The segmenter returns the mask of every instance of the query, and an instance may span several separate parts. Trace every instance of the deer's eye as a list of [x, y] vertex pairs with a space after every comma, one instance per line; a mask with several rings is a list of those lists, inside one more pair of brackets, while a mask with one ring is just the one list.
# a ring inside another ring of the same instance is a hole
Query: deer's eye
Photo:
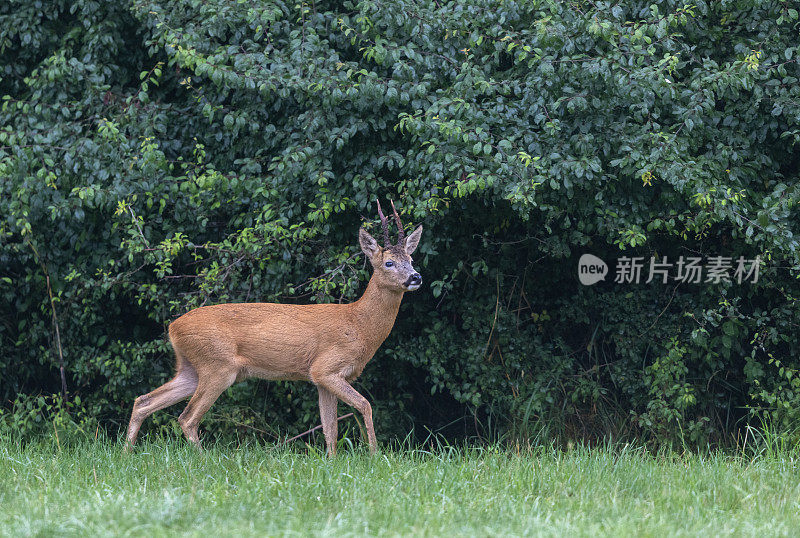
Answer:
[[394, 266], [394, 262], [390, 260], [390, 261], [385, 262], [385, 267], [390, 267]]

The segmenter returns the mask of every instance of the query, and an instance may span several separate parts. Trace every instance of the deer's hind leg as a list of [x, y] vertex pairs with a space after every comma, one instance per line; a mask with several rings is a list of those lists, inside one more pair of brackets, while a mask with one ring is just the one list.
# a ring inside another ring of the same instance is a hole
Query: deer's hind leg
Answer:
[[136, 441], [139, 430], [144, 420], [155, 412], [172, 405], [192, 395], [198, 385], [198, 376], [196, 370], [188, 363], [178, 359], [178, 370], [174, 378], [149, 393], [139, 396], [135, 400], [127, 432], [127, 447], [132, 446]]
[[185, 435], [189, 441], [200, 447], [200, 443], [198, 430], [201, 419], [223, 392], [237, 380], [238, 369], [227, 365], [214, 364], [205, 371], [199, 372], [199, 378], [197, 387], [187, 406], [181, 414], [178, 420]]

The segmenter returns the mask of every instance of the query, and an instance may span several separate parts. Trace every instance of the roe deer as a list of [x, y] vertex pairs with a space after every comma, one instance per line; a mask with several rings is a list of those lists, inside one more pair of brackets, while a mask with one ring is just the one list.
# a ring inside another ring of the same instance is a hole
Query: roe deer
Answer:
[[127, 448], [135, 443], [142, 422], [151, 414], [191, 396], [189, 403], [180, 416], [179, 423], [188, 440], [199, 446], [198, 427], [201, 419], [222, 393], [235, 382], [254, 376], [274, 380], [309, 380], [317, 386], [321, 419], [328, 455], [335, 455], [337, 438], [337, 400], [352, 406], [362, 414], [367, 432], [370, 452], [377, 448], [370, 403], [349, 384], [357, 378], [391, 331], [405, 292], [418, 289], [423, 281], [412, 265], [411, 255], [419, 245], [422, 225], [406, 238], [401, 220], [392, 203], [392, 208], [398, 229], [398, 242], [392, 245], [389, 238], [388, 222], [378, 202], [378, 210], [383, 232], [384, 248], [363, 227], [359, 231], [359, 244], [373, 267], [373, 274], [362, 297], [351, 304], [320, 304], [304, 305], [265, 303], [232, 303], [196, 308], [169, 324], [169, 338], [176, 356], [176, 373], [173, 379], [151, 392], [135, 399], [127, 434]]

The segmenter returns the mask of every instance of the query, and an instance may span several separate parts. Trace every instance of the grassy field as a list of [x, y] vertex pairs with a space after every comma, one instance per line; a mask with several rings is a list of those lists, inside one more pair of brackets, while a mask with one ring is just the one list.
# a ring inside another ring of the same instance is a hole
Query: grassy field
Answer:
[[201, 453], [178, 441], [145, 442], [128, 456], [114, 443], [90, 442], [62, 447], [48, 441], [26, 446], [0, 441], [0, 535], [5, 536], [236, 536], [317, 535], [358, 536], [371, 535], [472, 536], [528, 535], [581, 536], [745, 535], [772, 536], [800, 534], [800, 473], [796, 457], [775, 455], [746, 459], [727, 456], [654, 456], [635, 449], [537, 449], [520, 454], [500, 448], [385, 451], [373, 457], [359, 451], [345, 451], [332, 461], [313, 451], [211, 446]]

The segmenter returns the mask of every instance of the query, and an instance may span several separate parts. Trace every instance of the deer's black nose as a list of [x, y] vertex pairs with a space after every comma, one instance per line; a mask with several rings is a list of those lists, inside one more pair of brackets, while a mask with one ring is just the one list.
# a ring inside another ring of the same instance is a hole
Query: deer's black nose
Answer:
[[421, 274], [415, 273], [410, 276], [408, 281], [410, 286], [411, 285], [420, 285], [422, 282]]

